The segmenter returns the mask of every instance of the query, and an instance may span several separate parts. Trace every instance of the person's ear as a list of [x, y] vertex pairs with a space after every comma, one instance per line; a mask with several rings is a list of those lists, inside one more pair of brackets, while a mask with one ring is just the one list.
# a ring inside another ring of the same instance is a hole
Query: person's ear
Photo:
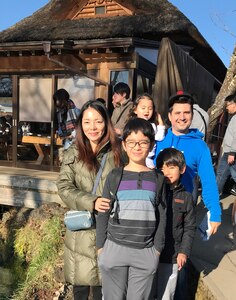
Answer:
[[184, 174], [185, 170], [186, 171], [186, 165], [184, 166], [183, 167], [180, 171], [180, 173], [181, 175]]
[[122, 141], [122, 146], [125, 152], [127, 152], [125, 143], [126, 142]]
[[171, 123], [171, 112], [168, 113], [168, 118]]
[[153, 143], [150, 143], [149, 152], [151, 152], [155, 144], [155, 142], [151, 142]]

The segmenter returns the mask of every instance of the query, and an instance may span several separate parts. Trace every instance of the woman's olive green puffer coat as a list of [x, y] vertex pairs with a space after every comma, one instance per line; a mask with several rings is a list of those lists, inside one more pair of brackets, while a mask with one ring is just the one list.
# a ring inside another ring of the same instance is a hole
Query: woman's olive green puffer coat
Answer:
[[[107, 144], [98, 154], [97, 159], [101, 162], [103, 155], [108, 148], [108, 153], [99, 184], [95, 195], [91, 194], [96, 175], [94, 172], [89, 171], [83, 163], [77, 160], [78, 154], [74, 145], [64, 152], [64, 158], [57, 183], [58, 191], [59, 195], [68, 208], [72, 210], [87, 210], [91, 212], [94, 210], [94, 202], [102, 193], [106, 178], [108, 174], [115, 166], [112, 152], [109, 149]], [[72, 232], [68, 230], [66, 231], [65, 242], [64, 264], [65, 280], [73, 285], [96, 286], [101, 285], [100, 275], [98, 271], [96, 249], [96, 229], [81, 230]]]

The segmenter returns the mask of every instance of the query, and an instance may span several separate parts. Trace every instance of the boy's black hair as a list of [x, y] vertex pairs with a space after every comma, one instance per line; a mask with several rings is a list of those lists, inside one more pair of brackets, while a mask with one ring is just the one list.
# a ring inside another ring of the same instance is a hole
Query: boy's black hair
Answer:
[[118, 94], [122, 94], [121, 95], [125, 93], [126, 93], [126, 98], [127, 100], [130, 96], [130, 90], [129, 86], [125, 83], [124, 82], [121, 82], [117, 83], [114, 87], [114, 92]]
[[174, 148], [165, 148], [165, 149], [161, 151], [158, 155], [156, 159], [156, 167], [159, 169], [161, 169], [165, 163], [167, 166], [171, 166], [171, 165], [179, 167], [180, 170], [182, 170], [186, 165], [185, 159], [183, 153], [180, 151]]
[[177, 103], [180, 104], [190, 104], [192, 113], [193, 111], [193, 109], [194, 99], [192, 95], [186, 92], [182, 91], [178, 91], [170, 97], [169, 100], [168, 104], [169, 112], [172, 112], [173, 108], [173, 105]]
[[150, 122], [144, 119], [140, 118], [136, 118], [128, 121], [125, 126], [123, 132], [123, 141], [125, 141], [128, 136], [133, 132], [138, 133], [136, 132], [140, 131], [144, 134], [143, 135], [149, 138], [151, 144], [153, 144], [155, 141], [155, 135], [154, 130]]

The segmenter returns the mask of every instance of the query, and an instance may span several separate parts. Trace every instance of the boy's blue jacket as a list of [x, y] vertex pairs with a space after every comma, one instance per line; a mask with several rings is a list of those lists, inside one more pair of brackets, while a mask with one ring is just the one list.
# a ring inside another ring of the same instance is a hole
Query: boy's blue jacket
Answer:
[[189, 132], [187, 134], [179, 135], [174, 135], [170, 127], [166, 136], [163, 141], [156, 142], [156, 153], [154, 161], [155, 163], [156, 158], [160, 151], [166, 148], [173, 147], [181, 151], [184, 155], [186, 162], [187, 167], [185, 172], [182, 177], [182, 183], [187, 191], [192, 192], [193, 190], [193, 182], [196, 175], [200, 176], [202, 187], [202, 195], [204, 203], [207, 208], [211, 214], [210, 220], [214, 222], [221, 222], [221, 211], [219, 199], [219, 195], [214, 170], [212, 165], [212, 161], [209, 149], [206, 143], [202, 140], [203, 134], [197, 129], [189, 129]]

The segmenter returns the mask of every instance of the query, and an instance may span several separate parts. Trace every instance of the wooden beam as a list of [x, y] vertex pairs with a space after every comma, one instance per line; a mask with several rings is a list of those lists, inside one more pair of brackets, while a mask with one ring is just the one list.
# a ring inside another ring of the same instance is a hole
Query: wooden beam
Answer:
[[[49, 72], [65, 70], [63, 66], [51, 61], [45, 56], [39, 56], [33, 55], [35, 56], [26, 56], [12, 57], [14, 56], [6, 57], [0, 57], [0, 73], [14, 73], [19, 74], [17, 73], [38, 72], [36, 71], [42, 72], [46, 71]], [[73, 68], [75, 70], [86, 70], [86, 64], [83, 59], [72, 54], [67, 54], [65, 55], [54, 55], [53, 58], [54, 59], [69, 67]]]
[[64, 69], [60, 66], [55, 64], [49, 61], [46, 56], [22, 56], [20, 57], [0, 57], [0, 73], [9, 74], [18, 74], [25, 73], [40, 72], [38, 73], [47, 72], [60, 71]]

